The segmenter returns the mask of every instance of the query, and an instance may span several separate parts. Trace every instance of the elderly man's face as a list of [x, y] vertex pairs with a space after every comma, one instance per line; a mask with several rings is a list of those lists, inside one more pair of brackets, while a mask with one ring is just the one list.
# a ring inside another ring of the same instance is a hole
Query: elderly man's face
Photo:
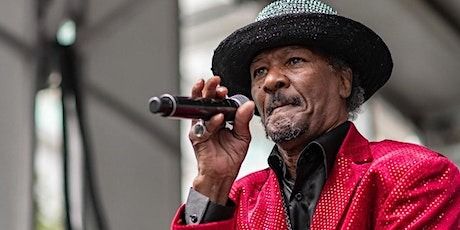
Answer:
[[268, 136], [277, 143], [283, 143], [297, 138], [303, 141], [308, 141], [333, 128], [347, 119], [346, 98], [350, 95], [352, 77], [351, 70], [335, 70], [324, 57], [314, 53], [306, 48], [298, 46], [286, 46], [265, 51], [254, 58], [250, 68], [252, 80], [252, 87], [251, 92]]

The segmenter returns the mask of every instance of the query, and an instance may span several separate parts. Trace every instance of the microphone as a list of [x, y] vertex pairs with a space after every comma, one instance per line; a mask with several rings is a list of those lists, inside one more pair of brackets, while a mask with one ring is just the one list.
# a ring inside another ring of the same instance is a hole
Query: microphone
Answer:
[[220, 100], [205, 98], [194, 98], [179, 96], [173, 96], [169, 94], [164, 94], [159, 97], [152, 97], [149, 101], [149, 108], [152, 113], [161, 115], [165, 117], [179, 118], [198, 119], [208, 120], [213, 116], [222, 112], [225, 121], [233, 121], [234, 119], [237, 108], [249, 100], [246, 96], [238, 94], [226, 99]]

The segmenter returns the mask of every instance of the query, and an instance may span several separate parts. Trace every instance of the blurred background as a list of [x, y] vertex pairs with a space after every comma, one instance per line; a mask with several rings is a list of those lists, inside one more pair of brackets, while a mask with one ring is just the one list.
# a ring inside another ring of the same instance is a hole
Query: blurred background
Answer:
[[[147, 105], [148, 98], [166, 93], [188, 95], [191, 85], [201, 78], [209, 78], [213, 50], [221, 40], [234, 30], [253, 21], [258, 11], [270, 1], [263, 0], [1, 0], [0, 8], [0, 228], [13, 230], [104, 229], [167, 229], [174, 212], [187, 195], [192, 179], [196, 175], [195, 160], [186, 136], [190, 123], [167, 119], [149, 114]], [[355, 122], [362, 133], [371, 140], [395, 139], [424, 145], [441, 152], [459, 165], [460, 161], [460, 78], [458, 74], [460, 63], [460, 2], [456, 0], [401, 0], [333, 1], [327, 1], [342, 14], [364, 23], [381, 35], [392, 52], [395, 64], [392, 77], [387, 85], [365, 105]], [[240, 175], [266, 167], [266, 157], [273, 144], [266, 139], [257, 117], [250, 123], [254, 138]]]

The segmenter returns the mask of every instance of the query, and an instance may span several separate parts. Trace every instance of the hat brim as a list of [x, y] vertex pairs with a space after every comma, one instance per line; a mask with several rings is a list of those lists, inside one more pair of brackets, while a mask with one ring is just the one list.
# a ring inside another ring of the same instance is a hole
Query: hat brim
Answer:
[[221, 84], [227, 87], [229, 91], [229, 95], [242, 94], [252, 99], [251, 90], [251, 80], [249, 68], [253, 58], [262, 51], [272, 48], [291, 45], [302, 45], [308, 47], [318, 48], [328, 54], [341, 59], [345, 61], [359, 77], [360, 86], [364, 89], [364, 97], [367, 101], [390, 77], [393, 66], [392, 58], [387, 46], [380, 37], [369, 28], [358, 22], [341, 16], [335, 15], [312, 13], [307, 14], [299, 13], [273, 17], [252, 23], [234, 32], [221, 42], [214, 52], [212, 63], [213, 74], [221, 77]]

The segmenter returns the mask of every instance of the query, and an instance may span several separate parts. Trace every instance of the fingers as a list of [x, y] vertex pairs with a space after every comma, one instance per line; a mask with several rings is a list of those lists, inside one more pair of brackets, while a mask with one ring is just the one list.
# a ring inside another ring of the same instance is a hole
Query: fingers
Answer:
[[[223, 99], [227, 97], [228, 91], [226, 87], [219, 85], [221, 81], [220, 76], [213, 76], [205, 82], [202, 78], [194, 84], [192, 88], [192, 98], [198, 98], [202, 97], [204, 98]], [[192, 128], [189, 134], [190, 140], [198, 138], [201, 140], [207, 140], [211, 134], [224, 127], [224, 116], [221, 114], [213, 116], [210, 120], [205, 122], [206, 132], [205, 134], [198, 137], [194, 131], [193, 127], [197, 122], [199, 120], [192, 120]]]
[[199, 80], [193, 85], [191, 95], [192, 98], [197, 98], [202, 97], [202, 91], [205, 84], [204, 85], [204, 81], [205, 80], [201, 79]]
[[214, 76], [207, 80], [203, 89], [203, 97], [208, 98], [216, 98], [217, 92], [217, 88], [220, 83], [220, 77], [216, 76]]
[[[199, 136], [194, 133], [194, 131], [193, 126], [189, 133], [189, 138], [192, 142], [193, 143], [197, 143], [207, 141], [210, 137], [216, 133], [221, 129], [224, 127], [224, 115], [222, 114], [218, 114], [214, 116], [209, 120], [205, 122], [204, 123], [206, 131], [202, 134], [204, 135]], [[197, 121], [193, 122], [196, 123], [196, 122]]]
[[241, 140], [244, 140], [249, 141], [251, 138], [249, 127], [249, 123], [252, 118], [254, 113], [255, 105], [253, 101], [248, 101], [238, 108], [238, 109], [236, 113], [233, 128], [233, 132], [235, 137]]
[[228, 89], [226, 87], [222, 86], [218, 86], [216, 90], [216, 98], [221, 99], [222, 99], [226, 98], [228, 93]]
[[[234, 137], [241, 140], [250, 141], [251, 137], [249, 126], [249, 123], [253, 116], [255, 108], [255, 105], [253, 101], [248, 101], [238, 108], [233, 125], [233, 133]], [[214, 116], [209, 120], [205, 122], [206, 131], [203, 136], [198, 137], [193, 133], [193, 129], [189, 132], [189, 137], [192, 142], [200, 140], [200, 142], [208, 140], [210, 136], [211, 136], [217, 132], [221, 129], [225, 127], [224, 114], [218, 114]], [[193, 124], [197, 123], [195, 120]]]
[[210, 134], [214, 133], [218, 131], [223, 127], [224, 127], [224, 115], [222, 114], [218, 114], [214, 116], [209, 120], [210, 121], [205, 122], [207, 129]]
[[228, 92], [227, 88], [219, 85], [221, 80], [219, 76], [214, 76], [207, 80], [205, 83], [203, 79], [198, 80], [198, 81], [193, 85], [191, 94], [192, 98], [204, 97], [208, 98], [223, 99], [227, 96]]

